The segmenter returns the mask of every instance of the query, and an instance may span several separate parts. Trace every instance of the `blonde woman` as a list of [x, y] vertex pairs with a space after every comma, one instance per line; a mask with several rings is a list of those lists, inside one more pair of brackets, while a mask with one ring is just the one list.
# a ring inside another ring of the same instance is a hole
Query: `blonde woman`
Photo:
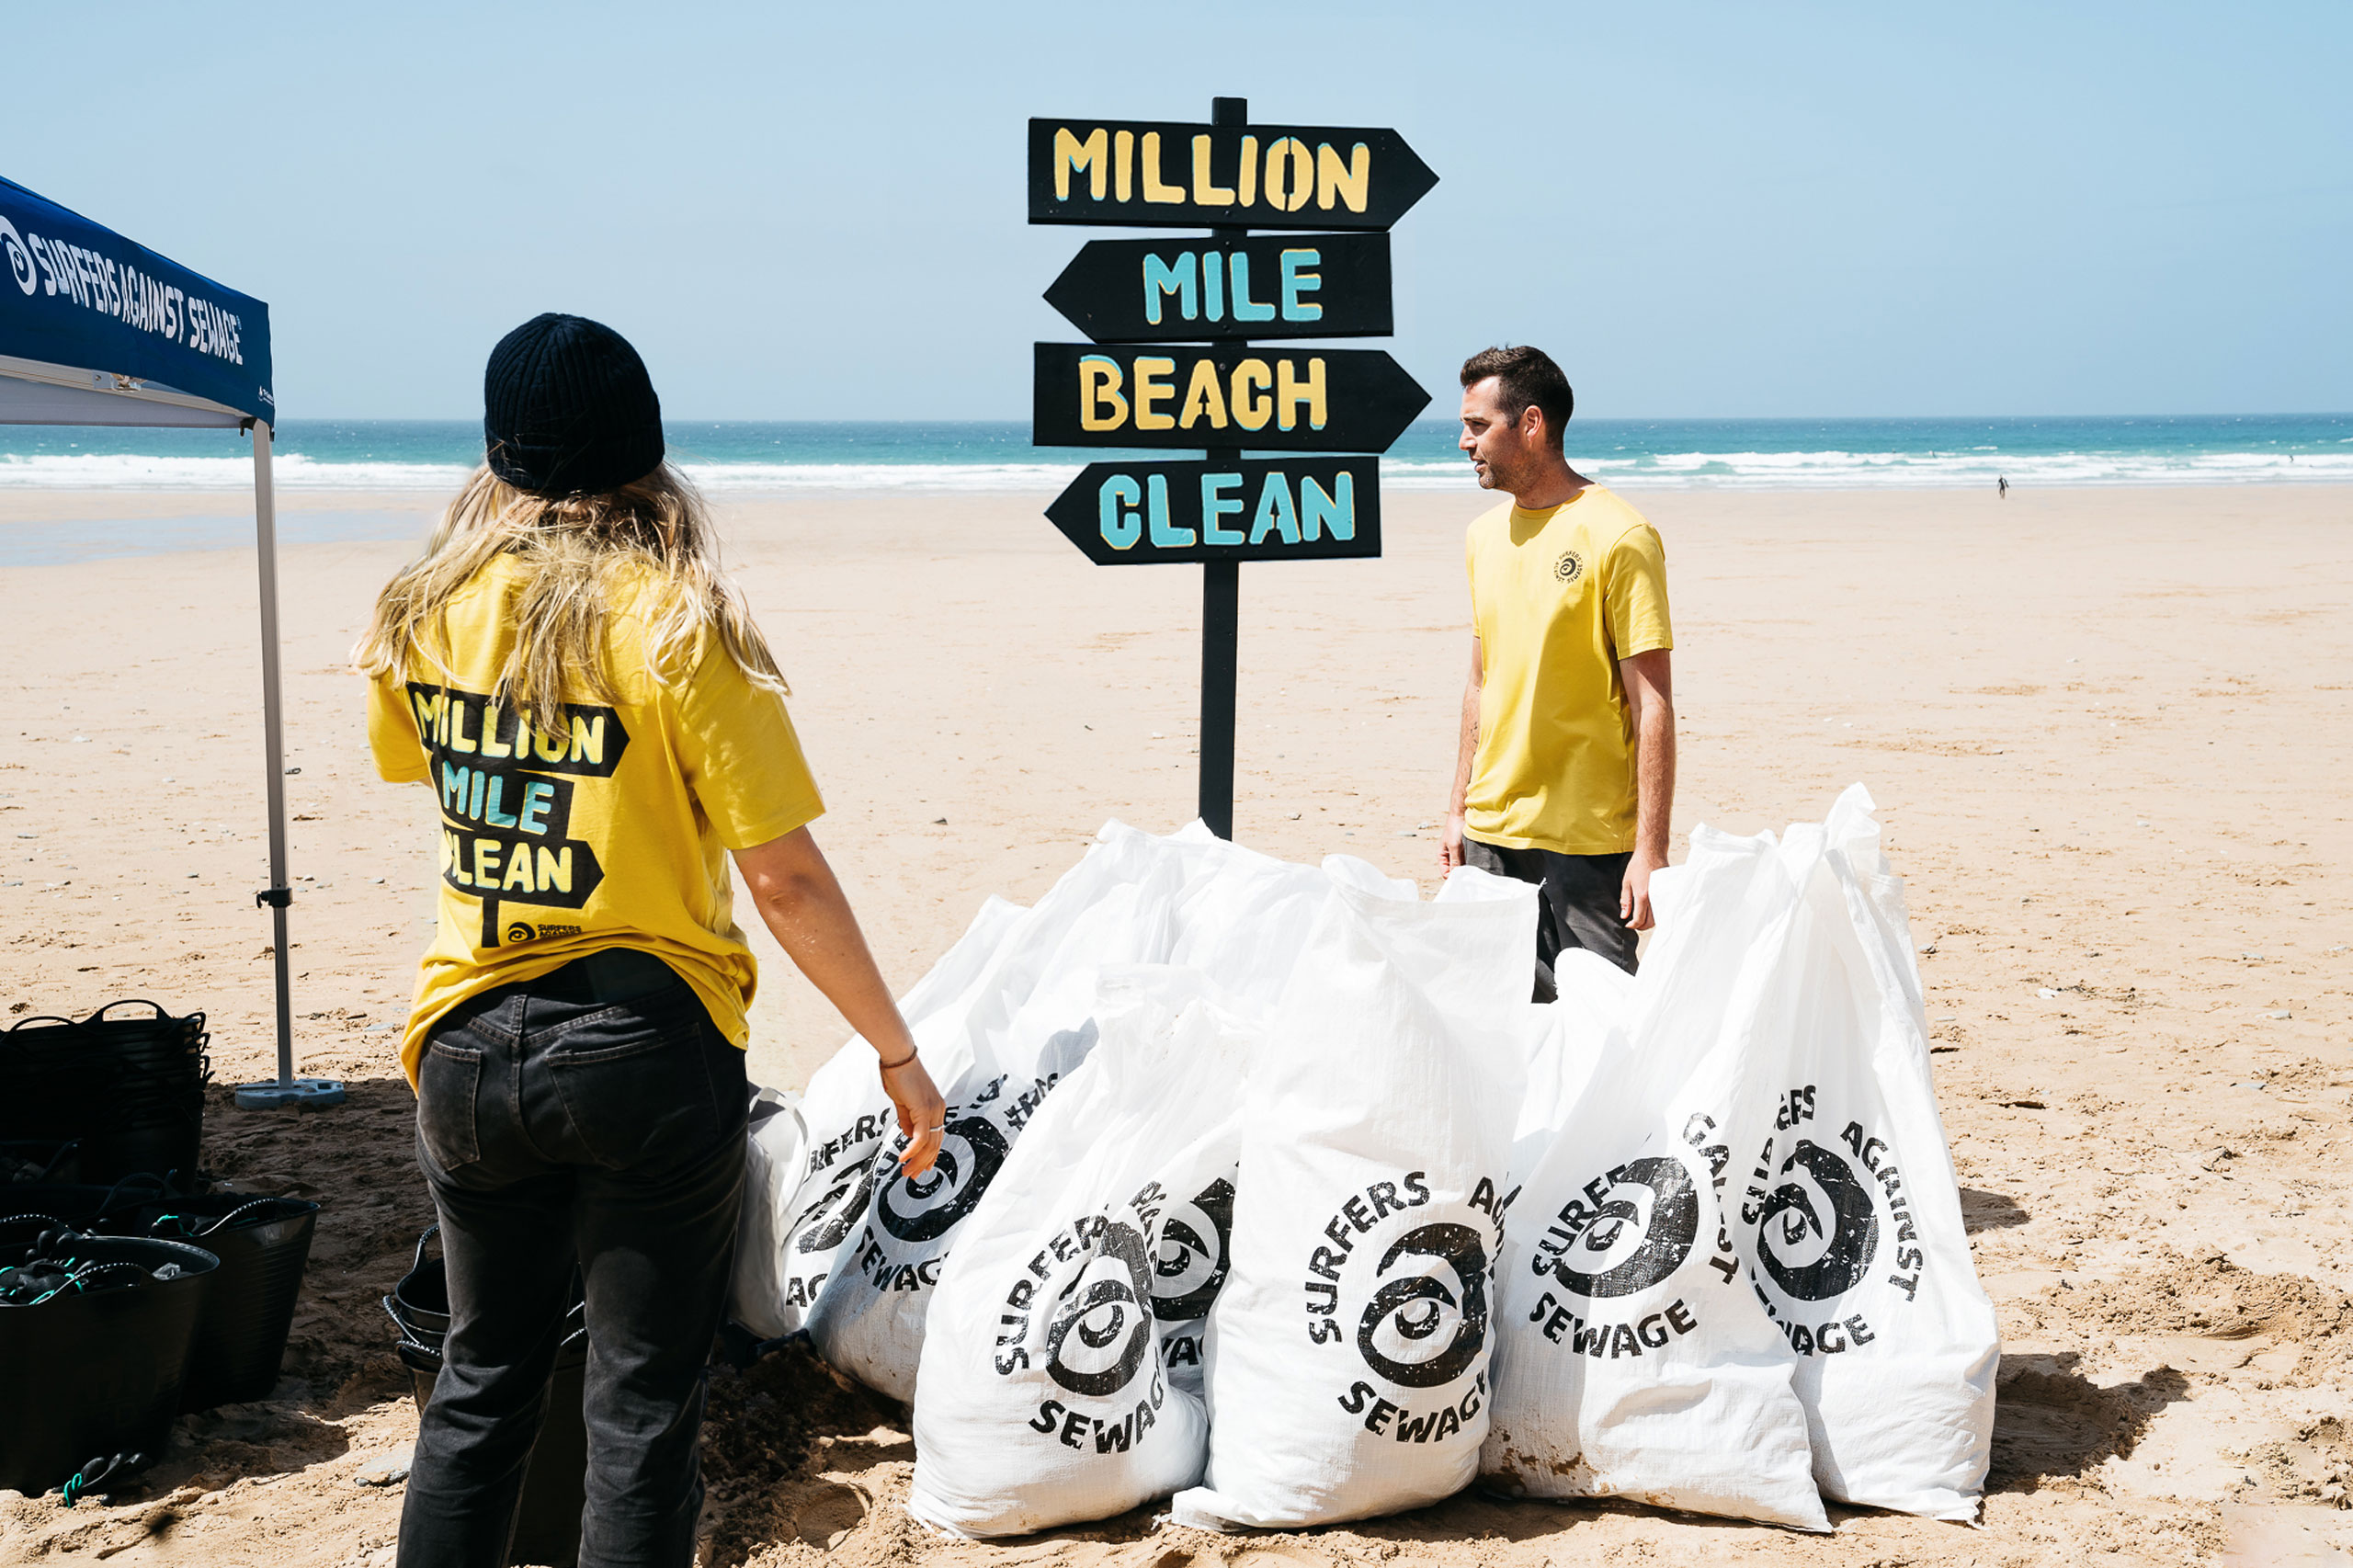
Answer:
[[418, 1160], [439, 1212], [452, 1314], [443, 1369], [421, 1426], [403, 1515], [399, 1557], [405, 1568], [501, 1568], [577, 1264], [586, 1298], [588, 1470], [580, 1564], [687, 1564], [701, 1496], [698, 1452], [705, 1365], [722, 1314], [742, 1192], [747, 1096], [743, 1053], [756, 964], [733, 918], [729, 852], [779, 945], [875, 1049], [912, 1175], [927, 1171], [939, 1147], [944, 1107], [808, 825], [824, 809], [784, 706], [784, 681], [738, 592], [722, 578], [701, 501], [665, 460], [658, 401], [638, 354], [608, 326], [544, 313], [499, 342], [485, 374], [487, 460], [450, 507], [424, 555], [386, 585], [355, 659], [370, 677], [369, 738], [383, 778], [431, 787], [440, 805], [440, 910], [402, 1047], [418, 1097]]

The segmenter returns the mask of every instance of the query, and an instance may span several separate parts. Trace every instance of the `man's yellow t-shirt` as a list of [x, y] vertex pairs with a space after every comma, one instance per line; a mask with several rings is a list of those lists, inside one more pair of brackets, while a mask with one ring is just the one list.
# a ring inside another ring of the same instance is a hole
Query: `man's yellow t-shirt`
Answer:
[[691, 672], [669, 685], [654, 679], [646, 667], [643, 621], [629, 611], [607, 618], [605, 660], [618, 702], [568, 704], [564, 734], [518, 733], [517, 716], [494, 699], [495, 676], [513, 644], [511, 601], [525, 569], [506, 555], [486, 566], [447, 604], [449, 673], [423, 665], [371, 683], [369, 735], [381, 777], [392, 782], [428, 782], [441, 803], [438, 931], [423, 959], [401, 1054], [412, 1084], [430, 1026], [457, 1004], [491, 988], [538, 977], [598, 949], [633, 949], [661, 959], [690, 986], [725, 1037], [744, 1046], [757, 967], [733, 917], [733, 881], [725, 851], [765, 844], [812, 822], [824, 810], [780, 696], [754, 687], [714, 636], [706, 634], [683, 661]]
[[1466, 828], [1471, 837], [1497, 846], [1581, 855], [1616, 854], [1634, 847], [1637, 801], [1633, 727], [1617, 661], [1643, 652], [1672, 648], [1663, 546], [1647, 520], [1610, 491], [1592, 484], [1558, 507], [1531, 511], [1506, 504], [1477, 518], [1467, 531], [1466, 562], [1483, 669], [1478, 744], [1466, 800]]

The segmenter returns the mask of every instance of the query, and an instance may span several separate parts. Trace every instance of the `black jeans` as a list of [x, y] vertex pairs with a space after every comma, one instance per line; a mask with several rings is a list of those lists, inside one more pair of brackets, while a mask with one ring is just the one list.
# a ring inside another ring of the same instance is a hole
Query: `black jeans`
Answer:
[[418, 1159], [439, 1211], [451, 1315], [441, 1371], [415, 1447], [398, 1540], [401, 1568], [502, 1568], [527, 1460], [542, 1419], [575, 1261], [583, 1273], [589, 1346], [585, 1399], [588, 1455], [580, 1565], [689, 1563], [702, 1494], [699, 1451], [707, 1363], [722, 1312], [743, 1190], [747, 1097], [743, 1052], [725, 1040], [687, 985], [676, 981], [622, 1001], [598, 1001], [573, 965], [541, 980], [492, 991], [455, 1009], [430, 1034], [418, 1082]]
[[1620, 911], [1624, 874], [1631, 855], [1625, 853], [1588, 856], [1489, 845], [1465, 836], [1462, 842], [1465, 863], [1495, 874], [1539, 884], [1538, 960], [1532, 999], [1540, 1003], [1555, 1000], [1554, 962], [1562, 949], [1582, 948], [1611, 961], [1631, 974], [1636, 971], [1639, 934], [1626, 926]]

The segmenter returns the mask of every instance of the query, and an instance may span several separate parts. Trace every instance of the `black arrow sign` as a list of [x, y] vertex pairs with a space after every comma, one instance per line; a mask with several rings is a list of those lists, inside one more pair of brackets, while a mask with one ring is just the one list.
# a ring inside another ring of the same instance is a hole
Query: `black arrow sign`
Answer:
[[1046, 516], [1097, 565], [1372, 557], [1381, 555], [1378, 460], [1371, 457], [1274, 460], [1103, 463], [1089, 464], [1047, 509]]
[[1388, 235], [1332, 233], [1230, 240], [1089, 241], [1043, 295], [1048, 302], [1097, 343], [1386, 335], [1393, 330]]
[[1386, 352], [1376, 350], [1149, 347], [1041, 343], [1034, 345], [1033, 445], [1162, 449], [1228, 447], [1290, 451], [1381, 451], [1388, 448], [1428, 403], [1430, 397]]
[[1436, 184], [1438, 178], [1393, 130], [1379, 129], [1031, 119], [1029, 132], [1029, 222], [1140, 227], [1386, 230]]

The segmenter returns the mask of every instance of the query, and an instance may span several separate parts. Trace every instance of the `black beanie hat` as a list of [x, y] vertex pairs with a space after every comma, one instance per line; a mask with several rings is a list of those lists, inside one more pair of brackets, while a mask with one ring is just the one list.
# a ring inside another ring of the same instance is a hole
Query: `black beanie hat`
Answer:
[[665, 455], [659, 403], [642, 361], [627, 340], [608, 327], [585, 318], [551, 312], [540, 314], [507, 334], [490, 353], [484, 381], [486, 461], [497, 477], [520, 489], [549, 497], [611, 492], [654, 471]]

